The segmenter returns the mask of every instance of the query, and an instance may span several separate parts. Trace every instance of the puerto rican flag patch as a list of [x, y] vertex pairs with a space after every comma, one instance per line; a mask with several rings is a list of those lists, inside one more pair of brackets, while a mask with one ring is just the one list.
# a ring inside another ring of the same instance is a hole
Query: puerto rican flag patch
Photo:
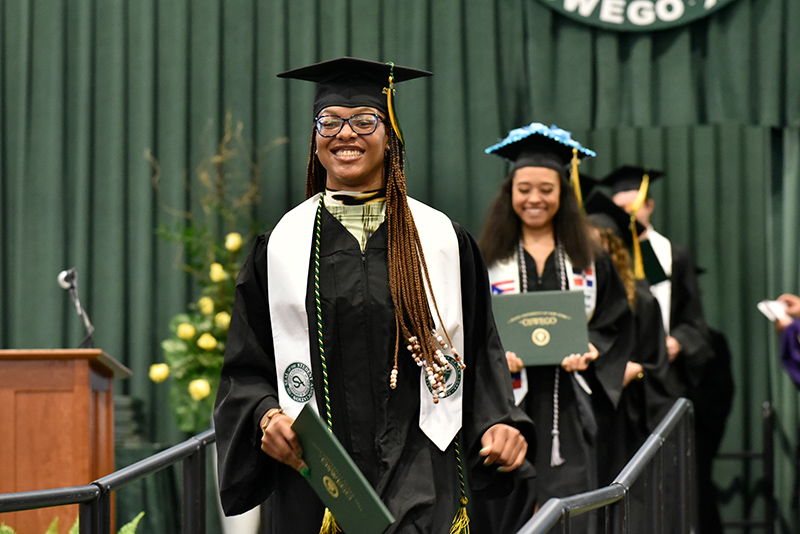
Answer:
[[512, 373], [512, 385], [514, 389], [518, 389], [522, 387], [522, 383], [521, 372], [516, 372], [518, 373]]
[[491, 289], [491, 293], [494, 295], [502, 294], [508, 292], [516, 290], [516, 284], [514, 279], [499, 282], [492, 284]]

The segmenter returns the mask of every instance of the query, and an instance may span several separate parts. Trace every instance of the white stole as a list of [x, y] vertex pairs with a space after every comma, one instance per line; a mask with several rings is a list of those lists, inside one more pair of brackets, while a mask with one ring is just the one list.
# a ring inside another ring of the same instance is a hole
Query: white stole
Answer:
[[[296, 418], [303, 406], [309, 402], [317, 410], [314, 393], [308, 323], [308, 311], [305, 306], [310, 264], [305, 268], [298, 268], [298, 257], [302, 263], [310, 259], [316, 212], [321, 194], [317, 194], [283, 216], [271, 233], [267, 248], [267, 260], [269, 304], [278, 381], [284, 386], [278, 387], [280, 404], [289, 416]], [[424, 251], [429, 274], [444, 325], [454, 345], [460, 352], [462, 361], [468, 365], [469, 352], [464, 345], [461, 292], [460, 259], [458, 240], [451, 221], [443, 214], [413, 199], [407, 198]], [[447, 381], [448, 395], [434, 404], [424, 371], [420, 368], [420, 405], [419, 424], [424, 433], [444, 452], [462, 426], [463, 382], [459, 366], [453, 365]], [[430, 306], [439, 334], [444, 335], [431, 298], [431, 288], [426, 288]], [[389, 389], [389, 375], [385, 385]], [[444, 351], [446, 357], [451, 356], [448, 351]]]
[[[520, 279], [519, 261], [519, 254], [516, 248], [513, 254], [509, 259], [496, 262], [488, 269], [490, 287], [492, 294], [516, 294], [521, 292], [522, 287]], [[584, 300], [587, 322], [591, 319], [596, 308], [597, 290], [596, 272], [594, 262], [585, 270], [575, 272], [569, 259], [565, 253], [564, 258], [568, 288], [572, 290], [581, 289], [584, 293]], [[520, 383], [514, 387], [515, 404], [519, 405], [525, 397], [528, 391], [528, 380], [525, 368], [520, 373]]]
[[671, 280], [672, 272], [672, 248], [670, 240], [657, 232], [650, 226], [647, 231], [646, 236], [650, 241], [655, 254], [665, 273], [668, 278], [650, 287], [650, 291], [657, 300], [661, 310], [665, 332], [669, 335], [670, 331], [671, 297], [672, 284]]

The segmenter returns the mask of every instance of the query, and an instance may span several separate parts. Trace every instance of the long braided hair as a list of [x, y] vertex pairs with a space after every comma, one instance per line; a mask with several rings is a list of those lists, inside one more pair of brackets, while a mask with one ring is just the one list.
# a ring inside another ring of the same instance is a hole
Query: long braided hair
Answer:
[[[388, 264], [389, 284], [394, 307], [397, 336], [395, 347], [395, 370], [400, 346], [400, 335], [409, 345], [409, 351], [421, 355], [426, 369], [435, 369], [440, 366], [435, 356], [437, 351], [436, 338], [432, 337], [435, 326], [426, 291], [427, 285], [434, 308], [447, 340], [456, 356], [449, 335], [444, 328], [433, 291], [420, 239], [407, 198], [405, 178], [404, 151], [399, 139], [392, 128], [385, 128], [389, 142], [384, 160], [386, 183], [386, 218], [388, 233]], [[306, 199], [325, 190], [327, 173], [316, 154], [316, 130], [313, 129], [307, 170]], [[438, 398], [434, 393], [434, 402], [438, 402]], [[439, 379], [443, 380], [439, 371]]]

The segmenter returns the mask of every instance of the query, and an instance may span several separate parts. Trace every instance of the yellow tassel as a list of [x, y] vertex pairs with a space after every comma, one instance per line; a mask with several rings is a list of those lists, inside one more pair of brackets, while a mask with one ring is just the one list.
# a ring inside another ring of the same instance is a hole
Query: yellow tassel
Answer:
[[649, 184], [649, 175], [645, 172], [636, 198], [630, 208], [630, 214], [631, 218], [630, 227], [633, 239], [634, 267], [634, 275], [637, 280], [645, 279], [645, 275], [642, 256], [641, 249], [636, 228], [636, 215], [638, 211], [646, 201]]
[[632, 233], [633, 243], [633, 249], [634, 273], [635, 279], [640, 280], [644, 279], [645, 275], [642, 256], [641, 249], [636, 229], [636, 218], [632, 214], [630, 228]]
[[583, 203], [580, 185], [578, 167], [580, 160], [578, 156], [578, 150], [574, 148], [572, 149], [571, 170], [571, 177], [570, 181], [576, 196], [579, 209], [583, 210]]
[[320, 531], [320, 534], [333, 534], [342, 532], [337, 523], [333, 515], [327, 507], [325, 511]]
[[394, 92], [393, 83], [393, 78], [391, 75], [389, 78], [389, 86], [388, 90], [385, 90], [387, 95], [387, 104], [389, 115], [390, 122], [402, 146], [404, 146], [404, 141], [395, 113], [393, 103], [393, 96]]
[[461, 506], [457, 512], [450, 530], [450, 534], [470, 534], [469, 523], [469, 519], [466, 507], [468, 500], [465, 496], [460, 498]]

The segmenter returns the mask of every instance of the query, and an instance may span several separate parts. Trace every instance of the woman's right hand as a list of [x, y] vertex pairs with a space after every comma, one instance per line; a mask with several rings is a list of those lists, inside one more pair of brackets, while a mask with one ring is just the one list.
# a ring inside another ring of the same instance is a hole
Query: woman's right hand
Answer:
[[261, 442], [261, 450], [271, 457], [297, 470], [304, 476], [308, 477], [308, 467], [302, 458], [302, 452], [297, 435], [291, 427], [294, 420], [282, 412], [274, 415], [270, 418], [265, 427], [264, 423], [269, 413], [267, 412], [261, 422], [262, 435]]
[[509, 369], [512, 374], [521, 372], [525, 366], [522, 361], [514, 352], [508, 351], [504, 354], [506, 355], [507, 362]]

